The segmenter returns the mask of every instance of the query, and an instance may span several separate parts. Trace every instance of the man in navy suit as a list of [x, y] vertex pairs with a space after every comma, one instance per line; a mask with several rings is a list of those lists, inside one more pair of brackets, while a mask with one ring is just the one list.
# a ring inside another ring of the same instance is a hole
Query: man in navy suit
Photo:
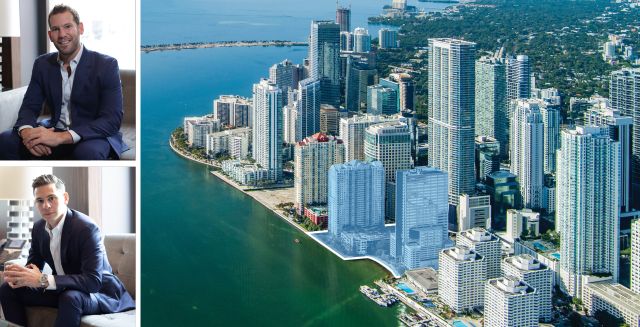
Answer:
[[[43, 55], [37, 58], [34, 64], [31, 79], [13, 129], [0, 134], [0, 159], [10, 160], [29, 159], [65, 159], [100, 160], [119, 157], [127, 148], [119, 131], [123, 115], [122, 89], [117, 61], [113, 58], [87, 49], [79, 42], [84, 29], [76, 10], [64, 5], [56, 5], [49, 14], [48, 21], [50, 28], [48, 35], [58, 52]], [[45, 102], [51, 111], [51, 120], [36, 122]]]
[[[25, 306], [40, 306], [57, 307], [58, 311], [55, 326], [80, 326], [81, 315], [118, 312], [133, 309], [136, 305], [120, 280], [112, 274], [112, 269], [108, 261], [99, 227], [87, 216], [79, 212], [68, 208], [69, 195], [65, 190], [64, 183], [54, 175], [43, 175], [36, 178], [32, 185], [34, 192], [36, 206], [43, 218], [34, 224], [32, 232], [32, 243], [26, 267], [12, 264], [5, 267], [4, 277], [5, 281], [0, 288], [0, 302], [6, 320], [23, 326], [27, 324]], [[48, 275], [41, 272], [46, 262], [52, 269], [53, 275]]]

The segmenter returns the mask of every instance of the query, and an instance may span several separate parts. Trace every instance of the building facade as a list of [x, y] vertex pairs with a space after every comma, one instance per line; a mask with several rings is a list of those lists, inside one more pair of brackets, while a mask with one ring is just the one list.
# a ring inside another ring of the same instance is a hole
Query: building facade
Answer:
[[459, 195], [464, 193], [471, 194], [475, 188], [474, 156], [475, 118], [475, 43], [452, 39], [429, 39], [428, 88], [429, 146], [429, 166], [446, 171], [449, 175], [449, 204], [458, 205]]
[[476, 114], [475, 118], [476, 128], [476, 135], [490, 136], [496, 139], [500, 145], [500, 154], [506, 155], [509, 138], [508, 134], [509, 130], [508, 111], [506, 92], [506, 70], [504, 62], [498, 58], [483, 57], [476, 62], [475, 71], [476, 75], [475, 88], [475, 106]]
[[512, 276], [524, 282], [535, 289], [535, 296], [534, 306], [538, 306], [539, 320], [544, 322], [552, 320], [552, 300], [553, 272], [545, 265], [530, 255], [525, 254], [504, 258], [502, 267], [505, 276]]
[[544, 183], [544, 126], [542, 116], [540, 110], [540, 100], [528, 99], [526, 100], [514, 100], [512, 103], [512, 114], [510, 128], [510, 171], [518, 177], [522, 199], [522, 203], [525, 208], [540, 208], [542, 204], [543, 189]]
[[579, 126], [574, 129], [562, 130], [561, 135], [561, 148], [558, 152], [556, 215], [556, 229], [561, 234], [561, 266], [560, 273], [563, 285], [570, 295], [582, 298], [583, 277], [593, 274], [611, 274], [614, 282], [617, 281], [619, 269], [619, 225], [618, 182], [619, 144], [610, 139], [605, 128]]
[[253, 142], [252, 155], [257, 164], [268, 170], [268, 179], [276, 182], [282, 180], [282, 155], [283, 133], [282, 102], [282, 90], [268, 80], [264, 79], [257, 84], [254, 84], [253, 89], [254, 117], [252, 138]]
[[475, 195], [461, 194], [458, 209], [458, 231], [463, 231], [477, 227], [487, 229], [491, 229], [491, 210], [490, 195], [483, 195], [479, 194]]
[[362, 244], [367, 245], [367, 235], [378, 235], [384, 228], [384, 200], [385, 192], [384, 169], [380, 162], [366, 162], [354, 160], [346, 163], [333, 165], [329, 170], [328, 179], [328, 217], [329, 221], [328, 228], [333, 239], [342, 243], [344, 247], [349, 249], [360, 248]]
[[412, 170], [401, 170], [397, 171], [396, 188], [396, 226], [395, 237], [390, 243], [393, 248], [395, 242], [395, 249], [391, 249], [391, 254], [409, 270], [430, 267], [437, 269], [438, 255], [448, 242], [448, 227], [447, 174], [440, 170], [428, 167], [417, 167]]
[[382, 49], [386, 49], [397, 48], [399, 47], [398, 38], [398, 32], [394, 30], [390, 30], [386, 28], [381, 28], [378, 33], [379, 44], [379, 48]]
[[367, 87], [367, 113], [374, 115], [392, 115], [399, 112], [398, 102], [398, 91], [388, 87], [379, 84]]
[[477, 228], [477, 227], [465, 231], [459, 232], [456, 237], [456, 244], [465, 246], [473, 250], [485, 258], [487, 271], [486, 275], [487, 279], [500, 277], [501, 273], [500, 265], [501, 259], [501, 242], [495, 235], [482, 228]]
[[526, 283], [516, 278], [510, 276], [491, 279], [486, 282], [485, 289], [484, 322], [485, 326], [526, 327], [533, 327], [538, 326], [538, 307], [536, 301], [536, 290]]
[[340, 26], [332, 21], [317, 21], [313, 20], [311, 24], [311, 32], [309, 48], [309, 59], [310, 65], [309, 74], [312, 79], [321, 81], [321, 103], [331, 104], [337, 107], [340, 105], [340, 38]]
[[370, 126], [377, 124], [388, 122], [397, 121], [399, 118], [392, 116], [382, 116], [363, 114], [365, 115], [356, 115], [350, 118], [344, 117], [340, 119], [340, 125], [339, 129], [340, 139], [342, 139], [345, 144], [345, 160], [348, 162], [352, 160], [365, 160], [364, 148], [365, 130]]
[[297, 143], [295, 147], [294, 160], [294, 169], [295, 205], [299, 213], [303, 212], [304, 208], [310, 205], [327, 204], [328, 176], [329, 168], [335, 164], [340, 164], [344, 162], [344, 145], [341, 140], [334, 136], [328, 136], [321, 133], [317, 133]]
[[484, 257], [472, 250], [464, 246], [458, 245], [457, 246], [444, 249], [439, 253], [438, 284], [438, 294], [442, 302], [451, 308], [454, 312], [459, 313], [466, 311], [470, 311], [484, 305], [484, 284], [487, 280], [486, 275], [486, 263]]
[[633, 118], [628, 116], [623, 116], [620, 111], [611, 108], [608, 102], [604, 101], [596, 103], [585, 111], [584, 121], [586, 125], [607, 126], [609, 136], [611, 139], [620, 143], [620, 174], [619, 191], [621, 212], [628, 212], [631, 208], [630, 190], [631, 176], [631, 132], [633, 124]]

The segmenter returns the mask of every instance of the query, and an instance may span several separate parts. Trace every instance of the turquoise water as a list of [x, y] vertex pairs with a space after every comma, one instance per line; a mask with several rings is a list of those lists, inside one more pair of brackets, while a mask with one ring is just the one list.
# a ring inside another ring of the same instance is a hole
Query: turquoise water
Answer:
[[542, 244], [538, 242], [534, 242], [532, 243], [534, 247], [540, 250], [545, 252], [548, 251], [548, 248]]
[[453, 321], [452, 325], [455, 327], [469, 327], [468, 325], [461, 321], [457, 320]]
[[559, 260], [560, 260], [560, 253], [556, 252], [554, 253], [552, 253], [551, 256], [556, 259]]
[[410, 287], [403, 283], [399, 283], [398, 282], [397, 287], [406, 293], [410, 295], [411, 294], [416, 293]]

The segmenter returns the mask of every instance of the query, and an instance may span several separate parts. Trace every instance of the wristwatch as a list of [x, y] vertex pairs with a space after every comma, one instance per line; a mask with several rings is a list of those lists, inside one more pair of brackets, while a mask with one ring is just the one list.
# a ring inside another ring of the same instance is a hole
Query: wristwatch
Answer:
[[46, 289], [49, 286], [48, 275], [44, 273], [42, 273], [39, 280], [39, 284], [40, 288]]

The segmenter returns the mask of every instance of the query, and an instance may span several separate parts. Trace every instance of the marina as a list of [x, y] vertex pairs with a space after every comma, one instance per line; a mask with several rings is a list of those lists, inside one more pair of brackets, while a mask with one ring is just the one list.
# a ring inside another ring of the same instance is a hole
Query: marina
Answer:
[[381, 293], [377, 290], [363, 284], [360, 288], [360, 292], [366, 296], [377, 304], [384, 307], [388, 307], [396, 303], [398, 299], [395, 295], [385, 292]]

